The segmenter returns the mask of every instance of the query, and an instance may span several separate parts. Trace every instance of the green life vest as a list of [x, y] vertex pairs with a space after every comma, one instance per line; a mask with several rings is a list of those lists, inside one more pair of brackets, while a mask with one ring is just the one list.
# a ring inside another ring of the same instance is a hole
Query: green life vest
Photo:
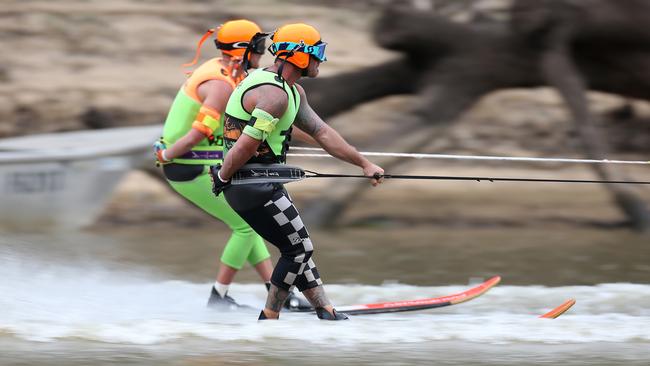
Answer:
[[288, 105], [284, 114], [280, 118], [274, 129], [262, 143], [258, 149], [258, 155], [252, 158], [248, 163], [284, 163], [292, 126], [300, 105], [300, 96], [296, 85], [290, 86], [273, 72], [262, 69], [258, 69], [247, 76], [234, 90], [229, 100], [225, 111], [224, 134], [225, 156], [241, 134], [246, 124], [252, 117], [250, 113], [243, 108], [243, 98], [246, 92], [254, 88], [264, 85], [273, 85], [279, 87], [285, 91], [288, 97]]
[[[193, 99], [181, 88], [177, 94], [171, 107], [165, 122], [163, 130], [163, 142], [168, 146], [172, 145], [178, 140], [189, 132], [196, 117], [201, 107], [200, 103]], [[223, 131], [223, 115], [220, 120], [219, 128], [213, 132], [214, 139], [211, 141], [207, 138], [202, 140], [186, 154], [178, 158], [172, 159], [173, 163], [181, 164], [202, 165], [214, 165], [222, 162], [223, 141], [222, 137]]]

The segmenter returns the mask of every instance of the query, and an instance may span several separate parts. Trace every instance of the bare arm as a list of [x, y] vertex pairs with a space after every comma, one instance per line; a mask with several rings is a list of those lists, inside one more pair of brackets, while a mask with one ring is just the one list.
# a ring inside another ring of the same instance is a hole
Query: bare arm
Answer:
[[[283, 115], [287, 109], [288, 101], [287, 95], [282, 89], [269, 85], [263, 85], [248, 92], [244, 95], [243, 103], [246, 110], [251, 111], [257, 108], [262, 110], [277, 118]], [[252, 157], [256, 154], [258, 148], [262, 141], [245, 134], [242, 134], [227, 154], [219, 174], [222, 179], [227, 180]]]
[[[301, 97], [300, 107], [294, 123], [300, 129], [313, 137], [317, 143], [321, 146], [331, 155], [339, 159], [358, 166], [363, 169], [364, 175], [371, 176], [384, 173], [383, 169], [371, 162], [359, 153], [355, 148], [345, 141], [341, 135], [322, 120], [311, 107], [308, 102], [306, 96], [302, 87], [298, 86]], [[372, 180], [373, 185], [376, 185], [382, 181]]]
[[169, 160], [179, 157], [191, 150], [198, 143], [205, 138], [204, 134], [194, 129], [192, 129], [189, 131], [172, 145], [167, 148], [165, 153], [165, 157]]
[[[220, 80], [210, 80], [201, 84], [198, 89], [199, 96], [203, 99], [203, 106], [208, 107], [222, 114], [224, 111], [229, 97], [232, 92], [232, 87], [224, 81]], [[189, 151], [206, 137], [205, 133], [193, 128], [171, 146], [167, 148], [165, 155], [167, 159], [172, 159], [181, 156]]]

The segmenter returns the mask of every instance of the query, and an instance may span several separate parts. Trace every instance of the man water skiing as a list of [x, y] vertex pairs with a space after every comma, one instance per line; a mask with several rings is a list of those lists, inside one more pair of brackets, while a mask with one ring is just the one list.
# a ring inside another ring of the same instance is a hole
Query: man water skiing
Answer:
[[[273, 169], [274, 165], [285, 163], [290, 133], [294, 125], [310, 135], [330, 154], [344, 161], [361, 167], [365, 176], [381, 175], [385, 171], [361, 155], [319, 117], [309, 105], [303, 88], [296, 83], [301, 77], [317, 77], [319, 64], [325, 61], [325, 46], [317, 29], [302, 23], [286, 25], [278, 29], [272, 37], [271, 53], [276, 57], [274, 64], [268, 68], [254, 71], [234, 90], [227, 104], [224, 130], [225, 158], [222, 166], [217, 165], [211, 169], [214, 185], [213, 190], [218, 197], [223, 190], [229, 204], [254, 230], [280, 250], [281, 256], [273, 271], [266, 304], [260, 315], [260, 319], [278, 319], [280, 311], [292, 288], [297, 287], [313, 305], [320, 319], [333, 320], [347, 319], [346, 314], [337, 313], [325, 294], [319, 274], [312, 258], [313, 244], [290, 197], [281, 183], [261, 183], [241, 185], [230, 185], [230, 179], [238, 169], [247, 169], [246, 164], [264, 164], [264, 168]], [[377, 185], [381, 180], [372, 179], [372, 185]]]
[[[209, 306], [223, 309], [235, 308], [239, 305], [228, 295], [228, 289], [236, 273], [247, 262], [252, 264], [269, 289], [271, 273], [273, 269], [268, 251], [263, 240], [228, 204], [223, 196], [216, 199], [213, 195], [208, 165], [222, 163], [223, 145], [223, 113], [229, 97], [236, 85], [244, 79], [247, 67], [257, 68], [265, 47], [265, 36], [257, 24], [244, 19], [225, 22], [216, 32], [216, 45], [222, 54], [222, 58], [213, 58], [199, 66], [189, 77], [176, 96], [165, 122], [162, 139], [154, 145], [157, 161], [162, 164], [165, 176], [174, 190], [206, 212], [227, 224], [233, 232], [223, 251], [220, 268], [208, 302]], [[196, 57], [188, 66], [195, 64], [199, 57], [201, 45], [216, 30], [209, 30], [199, 42]], [[297, 297], [290, 302], [295, 306], [310, 306], [304, 301], [300, 301]]]

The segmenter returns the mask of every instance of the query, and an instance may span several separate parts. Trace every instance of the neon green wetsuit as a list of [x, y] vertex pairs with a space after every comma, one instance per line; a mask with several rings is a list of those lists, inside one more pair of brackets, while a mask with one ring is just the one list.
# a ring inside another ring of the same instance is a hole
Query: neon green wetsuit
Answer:
[[[221, 163], [223, 147], [223, 116], [214, 122], [212, 139], [204, 139], [188, 153], [163, 166], [165, 176], [175, 191], [208, 213], [227, 224], [233, 232], [223, 251], [221, 261], [232, 268], [241, 269], [247, 260], [253, 266], [271, 257], [263, 240], [227, 203], [223, 194], [216, 198], [212, 192], [212, 183], [209, 174], [209, 165]], [[167, 116], [163, 132], [163, 140], [168, 146], [174, 143], [188, 132], [197, 118], [202, 104], [197, 91], [199, 85], [208, 80], [224, 80], [234, 87], [242, 78], [230, 78], [231, 71], [222, 65], [219, 59], [212, 59], [200, 66], [190, 77], [178, 93]]]

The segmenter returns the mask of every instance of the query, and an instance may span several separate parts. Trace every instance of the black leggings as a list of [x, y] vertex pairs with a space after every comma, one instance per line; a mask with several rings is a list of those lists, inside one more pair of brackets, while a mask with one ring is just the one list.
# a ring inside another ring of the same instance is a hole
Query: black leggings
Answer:
[[289, 290], [294, 286], [300, 291], [312, 288], [322, 284], [318, 271], [312, 259], [313, 246], [308, 233], [289, 195], [281, 184], [249, 184], [228, 187], [224, 193], [229, 204], [257, 233], [280, 250], [281, 256], [274, 269], [271, 281], [277, 287]]

